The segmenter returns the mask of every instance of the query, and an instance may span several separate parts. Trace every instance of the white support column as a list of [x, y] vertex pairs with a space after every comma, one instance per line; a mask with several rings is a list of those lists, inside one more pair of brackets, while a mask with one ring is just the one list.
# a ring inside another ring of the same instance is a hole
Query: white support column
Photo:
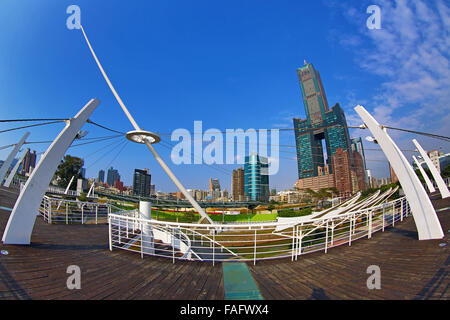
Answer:
[[74, 118], [66, 122], [66, 126], [60, 133], [47, 150], [34, 170], [27, 181], [23, 190], [19, 196], [11, 213], [2, 238], [3, 243], [8, 244], [30, 244], [31, 236], [39, 206], [57, 167], [64, 155], [67, 149], [71, 144], [75, 138], [78, 132], [101, 101], [96, 99], [92, 99], [80, 110]]
[[28, 136], [29, 136], [30, 132], [26, 132], [24, 135], [14, 147], [13, 149], [3, 164], [0, 169], [0, 184], [1, 186], [4, 178], [5, 178], [6, 174], [12, 163], [16, 155], [19, 151]]
[[10, 185], [18, 169], [24, 158], [26, 154], [26, 150], [18, 160], [16, 164], [11, 171], [9, 175], [4, 184], [4, 186], [9, 188]]
[[388, 134], [384, 131], [382, 127], [362, 106], [358, 105], [355, 109], [377, 141], [397, 176], [410, 206], [418, 232], [419, 240], [438, 239], [442, 239], [444, 235], [439, 221], [433, 206], [425, 190], [410, 164]]
[[93, 182], [88, 192], [87, 197], [90, 197], [92, 191], [92, 197], [93, 195], [93, 189], [95, 185], [95, 182]]
[[435, 189], [433, 185], [428, 176], [421, 165], [418, 161], [416, 157], [413, 155], [412, 157], [419, 169], [425, 181], [429, 191], [431, 192], [429, 193], [434, 193], [435, 191]]
[[440, 191], [442, 198], [445, 198], [450, 197], [450, 193], [443, 179], [435, 166], [432, 162], [428, 155], [425, 151], [417, 141], [418, 140], [414, 139], [412, 141], [420, 153], [432, 174], [433, 177]]
[[[139, 213], [140, 217], [146, 221], [143, 225], [143, 229], [141, 230], [142, 234], [142, 240], [141, 244], [143, 252], [149, 254], [154, 254], [153, 235], [153, 231], [150, 223], [151, 217], [151, 202], [145, 201], [139, 201]], [[129, 227], [127, 223], [127, 231]]]
[[74, 177], [73, 175], [67, 186], [65, 190], [64, 194], [67, 194], [74, 179]]

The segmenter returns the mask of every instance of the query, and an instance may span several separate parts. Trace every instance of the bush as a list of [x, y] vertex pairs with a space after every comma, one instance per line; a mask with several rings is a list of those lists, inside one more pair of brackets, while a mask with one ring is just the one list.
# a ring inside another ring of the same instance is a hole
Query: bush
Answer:
[[279, 210], [278, 213], [278, 217], [297, 217], [309, 215], [312, 213], [312, 208], [304, 208], [306, 209], [299, 210], [287, 209]]

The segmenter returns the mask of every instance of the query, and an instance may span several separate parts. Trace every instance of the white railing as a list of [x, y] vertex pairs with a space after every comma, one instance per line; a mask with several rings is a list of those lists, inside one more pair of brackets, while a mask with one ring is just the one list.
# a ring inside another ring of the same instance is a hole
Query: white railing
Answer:
[[109, 214], [109, 239], [110, 251], [114, 248], [136, 252], [142, 255], [151, 255], [183, 260], [198, 260], [215, 262], [232, 260], [251, 261], [255, 263], [259, 260], [286, 258], [297, 260], [300, 255], [323, 250], [325, 254], [330, 248], [345, 244], [351, 245], [356, 240], [364, 237], [371, 238], [376, 231], [383, 231], [389, 226], [393, 226], [410, 215], [410, 209], [405, 197], [393, 201], [354, 211], [345, 212], [341, 214], [314, 218], [300, 222], [283, 222], [232, 224], [200, 224], [168, 222], [144, 219], [135, 211]]
[[62, 223], [66, 224], [75, 223], [79, 223], [83, 224], [88, 223], [107, 223], [107, 218], [108, 214], [113, 212], [117, 213], [123, 210], [108, 203], [84, 202], [62, 199], [52, 198], [45, 195], [40, 206], [39, 212], [46, 222], [51, 223]]

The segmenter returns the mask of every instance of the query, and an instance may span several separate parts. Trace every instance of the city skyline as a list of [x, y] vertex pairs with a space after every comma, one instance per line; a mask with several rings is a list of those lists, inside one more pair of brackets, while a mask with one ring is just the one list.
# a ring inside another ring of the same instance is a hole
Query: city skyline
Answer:
[[[304, 117], [295, 71], [306, 60], [314, 63], [321, 71], [321, 77], [326, 86], [328, 99], [332, 104], [339, 101], [351, 125], [362, 124], [352, 109], [358, 103], [365, 105], [384, 124], [406, 128], [412, 126], [427, 132], [446, 134], [449, 130], [443, 126], [447, 117], [436, 114], [445, 108], [434, 108], [414, 95], [404, 96], [406, 89], [422, 84], [428, 98], [446, 106], [442, 87], [447, 84], [441, 70], [433, 66], [433, 57], [422, 57], [416, 68], [427, 66], [433, 71], [414, 78], [406, 69], [409, 60], [389, 65], [395, 69], [389, 73], [381, 59], [377, 69], [351, 50], [358, 44], [363, 51], [374, 50], [375, 58], [379, 58], [384, 47], [378, 40], [391, 36], [398, 39], [399, 45], [412, 41], [395, 28], [394, 9], [389, 3], [383, 5], [383, 29], [378, 32], [365, 29], [366, 4], [324, 2], [299, 6], [285, 10], [275, 4], [255, 7], [254, 3], [243, 5], [244, 15], [236, 13], [229, 7], [213, 4], [197, 4], [187, 9], [188, 17], [179, 15], [183, 8], [175, 11], [162, 4], [155, 4], [151, 9], [151, 22], [139, 20], [140, 10], [127, 9], [120, 3], [106, 11], [86, 1], [79, 1], [83, 19], [93, 39], [103, 39], [97, 43], [98, 52], [118, 89], [128, 100], [137, 116], [141, 117], [146, 128], [161, 132], [163, 140], [170, 141], [170, 132], [178, 128], [191, 128], [193, 120], [201, 119], [208, 128], [289, 128], [293, 117]], [[14, 15], [0, 13], [0, 25], [13, 31], [2, 36], [0, 45], [10, 48], [1, 52], [2, 73], [0, 83], [10, 84], [11, 90], [3, 90], [0, 97], [6, 107], [0, 109], [0, 118], [22, 118], [25, 111], [32, 117], [46, 114], [70, 118], [92, 94], [98, 95], [102, 103], [92, 120], [123, 132], [129, 130], [119, 109], [94, 67], [79, 33], [70, 31], [61, 25], [68, 2], [40, 4], [42, 25], [33, 14], [37, 4], [22, 6], [6, 0], [5, 5]], [[123, 173], [124, 185], [131, 185], [133, 168], [146, 167], [151, 168], [157, 189], [169, 192], [176, 189], [149, 155], [140, 146], [119, 142], [111, 147], [111, 152], [97, 163], [95, 151], [111, 142], [69, 149], [68, 153], [86, 159], [86, 177], [95, 177], [100, 169], [107, 170], [109, 163]], [[223, 187], [230, 190], [231, 172], [240, 165], [222, 165], [229, 173], [219, 172], [206, 166], [178, 166], [168, 163], [188, 188], [206, 188], [207, 178], [215, 175], [224, 183]], [[293, 155], [282, 154], [279, 174], [270, 177], [271, 187], [280, 190], [291, 188], [295, 180], [290, 177], [296, 166]], [[363, 140], [367, 158], [367, 166], [375, 177], [389, 177], [389, 167], [380, 152], [370, 151], [376, 147]], [[33, 128], [29, 141], [51, 140], [61, 129], [61, 124]], [[432, 26], [444, 23], [436, 17], [447, 12], [440, 1], [428, 6], [427, 16], [434, 18]], [[189, 84], [174, 83], [168, 75], [175, 73], [174, 65], [182, 64]], [[122, 29], [108, 22], [103, 26], [95, 22], [104, 14], [126, 21], [127, 28]], [[420, 141], [427, 150], [437, 149], [445, 153], [449, 151], [448, 146], [424, 137]], [[21, 131], [14, 131], [0, 136], [2, 146], [16, 142]], [[392, 133], [404, 150], [413, 150], [407, 134]], [[280, 135], [280, 144], [295, 146], [294, 133], [287, 132]], [[35, 82], [40, 81], [32, 74], [43, 74], [50, 86], [37, 92]], [[104, 136], [110, 133], [87, 124], [88, 137]], [[225, 23], [226, 29], [209, 17], [207, 9], [222, 8], [217, 18]], [[427, 43], [448, 60], [448, 53], [439, 48], [436, 37], [428, 37]], [[409, 19], [414, 34], [420, 36], [429, 31], [416, 28], [423, 17], [418, 17], [416, 21]], [[307, 35], [302, 31], [318, 18], [324, 24]], [[48, 41], [59, 41], [62, 52], [48, 52]], [[248, 52], [252, 59], [241, 56], [240, 60], [227, 47]], [[168, 25], [157, 15], [163, 11], [166, 18], [176, 18], [174, 24]], [[350, 138], [367, 135], [366, 131], [350, 130]], [[306, 10], [313, 12], [312, 16], [297, 20], [297, 14]], [[25, 20], [36, 27], [24, 30], [17, 21]], [[271, 29], [263, 27], [261, 16], [271, 19]], [[115, 43], [123, 41], [129, 51], [116, 50]], [[48, 144], [31, 145], [39, 153], [44, 152]], [[12, 34], [26, 37], [26, 44], [10, 38]], [[168, 159], [171, 152], [158, 146], [163, 158]], [[25, 98], [13, 88], [21, 88], [30, 94]], [[0, 159], [5, 159], [8, 150], [0, 150]], [[415, 13], [417, 8], [406, 5], [405, 10]], [[163, 40], [169, 36], [179, 41], [167, 43]], [[138, 36], [140, 30], [150, 30], [144, 37]], [[216, 115], [212, 116], [211, 110], [227, 110]], [[397, 74], [400, 80], [394, 82], [391, 72]], [[30, 59], [28, 46], [32, 46], [34, 53]], [[330, 50], [335, 54], [332, 62], [329, 58]], [[211, 39], [207, 46], [201, 43], [205, 39]], [[189, 23], [194, 16], [200, 23]], [[395, 48], [395, 43], [389, 42], [384, 44]], [[111, 28], [106, 39], [105, 27]], [[217, 41], [209, 36], [218, 33]], [[152, 119], [148, 118], [148, 110], [152, 110]], [[262, 50], [267, 45], [274, 50]], [[405, 109], [410, 117], [406, 122]], [[149, 82], [137, 81], [145, 77]], [[210, 26], [209, 30], [203, 30], [204, 25]], [[343, 22], [337, 28], [335, 21]], [[434, 92], [428, 83], [434, 83]], [[422, 116], [426, 121], [416, 121]], [[186, 23], [187, 29], [179, 30]], [[233, 17], [231, 25], [227, 17]]]

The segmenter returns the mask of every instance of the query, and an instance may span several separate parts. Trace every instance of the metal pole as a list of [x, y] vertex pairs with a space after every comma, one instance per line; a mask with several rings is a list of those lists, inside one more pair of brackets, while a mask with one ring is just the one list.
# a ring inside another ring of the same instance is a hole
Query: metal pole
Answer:
[[392, 207], [392, 225], [395, 226], [395, 209], [396, 208]]
[[327, 249], [328, 237], [328, 220], [326, 223], [326, 229], [325, 244], [325, 253], [327, 253]]
[[111, 252], [112, 250], [112, 225], [111, 220], [113, 220], [109, 217], [108, 216], [109, 234], [109, 248]]
[[352, 228], [353, 220], [351, 216], [350, 218], [350, 222], [349, 237], [349, 246], [351, 246], [352, 234]]
[[254, 236], [255, 234], [254, 241], [254, 266], [256, 263], [256, 241], [257, 235], [257, 231], [255, 228], [255, 231]]
[[213, 248], [213, 267], [215, 263], [215, 230], [213, 230], [213, 240], [212, 244]]

